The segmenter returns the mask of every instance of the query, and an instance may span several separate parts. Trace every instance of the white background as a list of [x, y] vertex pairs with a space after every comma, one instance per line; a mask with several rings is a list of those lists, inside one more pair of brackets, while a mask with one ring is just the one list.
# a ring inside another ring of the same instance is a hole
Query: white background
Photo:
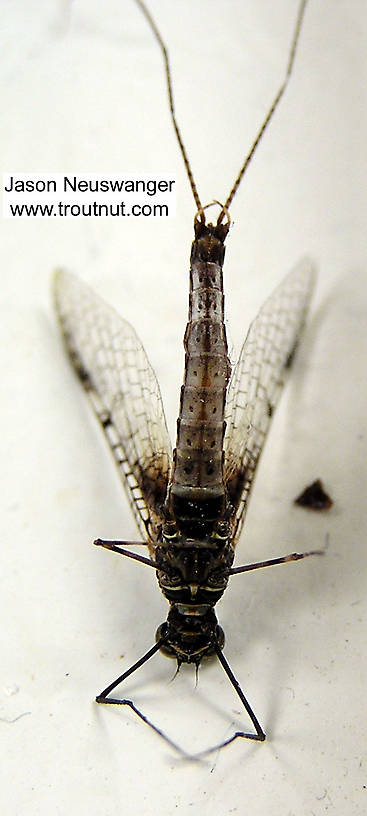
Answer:
[[[316, 259], [320, 276], [304, 341], [273, 425], [254, 490], [245, 533], [238, 547], [237, 564], [329, 544], [327, 557], [235, 577], [217, 610], [227, 636], [226, 654], [269, 737], [264, 745], [241, 741], [203, 761], [185, 761], [126, 709], [96, 707], [93, 696], [147, 650], [167, 612], [152, 570], [92, 547], [95, 536], [128, 539], [137, 535], [108, 450], [61, 347], [50, 298], [51, 271], [60, 264], [79, 274], [135, 325], [159, 377], [173, 437], [183, 365], [182, 340], [187, 311], [189, 254], [195, 208], [169, 121], [161, 56], [139, 9], [129, 0], [2, 3], [1, 82], [1, 158], [5, 172], [169, 172], [178, 179], [177, 219], [2, 221], [1, 225], [1, 330], [2, 411], [1, 558], [2, 564], [1, 727], [2, 813], [110, 816], [117, 814], [238, 814], [296, 816], [364, 814], [367, 800], [365, 631], [366, 587], [366, 158], [366, 14], [363, 0], [310, 0], [291, 85], [233, 203], [225, 269], [226, 303], [230, 338], [237, 350], [263, 299], [304, 253]], [[244, 2], [237, 0], [150, 0], [150, 7], [170, 48], [177, 110], [202, 200], [224, 199], [282, 78], [297, 7], [295, 0]], [[175, 665], [158, 655], [126, 684], [124, 692], [190, 753], [227, 738], [245, 719], [219, 665], [203, 666], [196, 691], [189, 666], [170, 684]], [[324, 517], [292, 506], [293, 497], [316, 477], [321, 477], [336, 503]]]

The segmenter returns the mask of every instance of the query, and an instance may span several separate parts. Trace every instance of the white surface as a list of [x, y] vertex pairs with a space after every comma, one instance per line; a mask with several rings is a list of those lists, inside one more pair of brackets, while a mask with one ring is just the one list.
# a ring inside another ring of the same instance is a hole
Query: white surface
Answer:
[[[366, 320], [366, 14], [363, 0], [310, 1], [292, 83], [233, 204], [225, 268], [227, 319], [237, 349], [258, 306], [289, 268], [307, 252], [319, 265], [319, 281], [305, 338], [274, 423], [253, 494], [245, 532], [237, 554], [237, 564], [322, 545], [329, 536], [328, 557], [235, 577], [217, 611], [227, 635], [226, 654], [269, 737], [264, 745], [238, 742], [203, 763], [185, 762], [127, 710], [96, 707], [93, 696], [152, 645], [156, 626], [165, 618], [166, 605], [156, 586], [154, 572], [90, 546], [94, 536], [133, 538], [136, 533], [109, 454], [60, 345], [49, 296], [51, 269], [62, 264], [84, 277], [137, 328], [158, 374], [173, 435], [183, 366], [182, 338], [187, 312], [188, 264], [194, 209], [169, 121], [160, 55], [139, 9], [131, 2], [2, 3], [1, 156], [4, 171], [170, 171], [178, 176], [177, 220], [6, 221], [1, 223], [1, 334], [3, 467], [1, 490], [2, 613], [1, 678], [2, 813], [111, 816], [115, 814], [240, 813], [292, 816], [365, 813], [367, 808], [365, 669], [366, 554], [366, 399], [365, 376]], [[297, 3], [293, 0], [271, 3], [150, 0], [150, 7], [170, 47], [177, 111], [203, 202], [225, 197], [283, 74]], [[231, 734], [240, 708], [219, 666], [203, 667], [196, 692], [192, 670], [184, 671], [170, 684], [174, 666], [158, 655], [127, 684], [124, 691], [188, 750], [200, 750]], [[321, 477], [336, 503], [324, 517], [292, 507], [292, 498], [315, 477]]]

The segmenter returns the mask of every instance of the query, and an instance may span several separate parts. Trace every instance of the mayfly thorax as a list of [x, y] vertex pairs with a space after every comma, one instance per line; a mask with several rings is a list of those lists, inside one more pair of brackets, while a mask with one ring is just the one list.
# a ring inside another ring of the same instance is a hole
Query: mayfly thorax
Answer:
[[[173, 124], [197, 208], [190, 262], [189, 314], [184, 338], [185, 367], [177, 426], [176, 446], [172, 454], [158, 383], [135, 330], [74, 276], [59, 271], [55, 279], [55, 304], [64, 340], [74, 367], [88, 395], [111, 448], [144, 542], [110, 541], [99, 539], [94, 543], [154, 568], [160, 587], [169, 604], [168, 620], [158, 627], [155, 643], [146, 654], [100, 693], [96, 700], [101, 703], [130, 705], [140, 717], [160, 733], [130, 701], [109, 696], [113, 690], [159, 650], [181, 663], [191, 663], [197, 668], [204, 657], [216, 655], [253, 723], [254, 732], [238, 731], [228, 742], [239, 736], [263, 742], [265, 734], [223, 654], [224, 634], [213, 611], [232, 575], [264, 567], [305, 558], [316, 551], [284, 556], [233, 568], [235, 549], [246, 513], [249, 494], [270, 421], [301, 332], [312, 289], [313, 271], [306, 261], [289, 274], [262, 307], [247, 334], [237, 363], [231, 372], [224, 319], [223, 266], [226, 239], [230, 225], [229, 207], [248, 165], [282, 97], [292, 71], [306, 0], [300, 3], [285, 77], [224, 204], [220, 204], [216, 223], [207, 223], [206, 210], [199, 197], [175, 114], [167, 50], [151, 16], [141, 0], [136, 0], [162, 50]], [[149, 558], [124, 548], [127, 544], [146, 544]]]

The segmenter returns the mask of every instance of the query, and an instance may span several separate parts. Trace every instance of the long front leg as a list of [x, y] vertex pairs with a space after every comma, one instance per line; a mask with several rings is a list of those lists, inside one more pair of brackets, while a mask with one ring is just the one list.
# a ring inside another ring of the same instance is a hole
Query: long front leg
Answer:
[[225, 672], [249, 716], [256, 730], [256, 734], [253, 734], [245, 732], [237, 732], [229, 740], [222, 744], [223, 745], [234, 741], [235, 738], [241, 737], [257, 741], [264, 741], [266, 736], [258, 720], [242, 690], [240, 685], [233, 673], [218, 643], [214, 642], [214, 648], [218, 658]]
[[117, 698], [108, 698], [107, 695], [122, 682], [152, 657], [161, 647], [167, 638], [163, 637], [162, 636], [148, 652], [127, 670], [108, 686], [96, 697], [96, 702], [99, 703], [119, 705], [130, 705], [130, 701], [115, 699]]
[[149, 727], [169, 745], [173, 748], [184, 758], [192, 758], [158, 727], [147, 718], [134, 703], [132, 700], [126, 699], [109, 698], [107, 695], [129, 676], [148, 661], [160, 648], [167, 638], [162, 637], [157, 642], [146, 654], [112, 683], [103, 690], [96, 698], [97, 703], [114, 705], [127, 706]]

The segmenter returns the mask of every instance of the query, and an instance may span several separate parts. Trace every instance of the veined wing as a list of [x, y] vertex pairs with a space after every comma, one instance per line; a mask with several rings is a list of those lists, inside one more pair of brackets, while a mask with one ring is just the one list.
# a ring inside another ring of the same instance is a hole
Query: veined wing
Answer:
[[238, 539], [246, 513], [248, 497], [270, 422], [284, 383], [286, 370], [290, 367], [302, 328], [312, 291], [314, 279], [314, 271], [309, 261], [302, 261], [283, 281], [266, 301], [250, 327], [229, 384], [226, 405], [226, 421], [227, 425], [224, 442], [224, 480], [233, 509], [232, 514], [234, 541]]
[[133, 328], [95, 294], [91, 289], [72, 274], [61, 270], [56, 273], [54, 284], [55, 306], [66, 347], [72, 363], [88, 395], [111, 448], [138, 525], [144, 536], [154, 542], [157, 537], [162, 518], [162, 506], [165, 499], [172, 459], [171, 447], [158, 382], [141, 343]]

